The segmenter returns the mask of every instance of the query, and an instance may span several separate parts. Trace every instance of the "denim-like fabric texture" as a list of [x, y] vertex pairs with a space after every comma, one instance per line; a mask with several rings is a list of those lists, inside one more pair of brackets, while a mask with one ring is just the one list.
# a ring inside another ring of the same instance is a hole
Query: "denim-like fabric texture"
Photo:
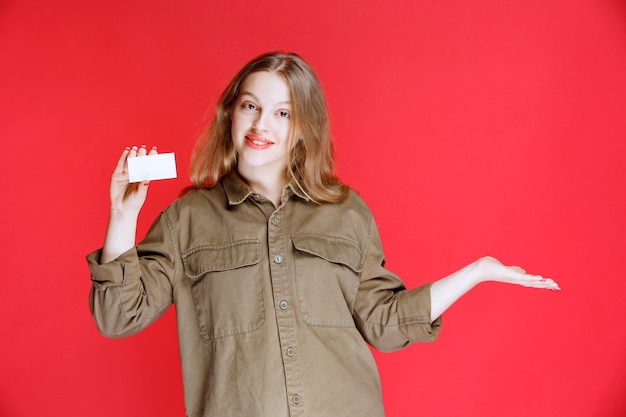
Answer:
[[105, 266], [99, 264], [100, 250], [87, 256], [91, 274], [90, 307], [98, 328], [105, 336], [120, 337], [137, 333], [157, 318], [174, 302], [176, 310], [187, 416], [254, 417], [308, 416], [313, 417], [378, 417], [384, 415], [378, 373], [367, 343], [382, 351], [396, 350], [415, 342], [435, 340], [440, 327], [440, 319], [430, 323], [430, 284], [407, 291], [399, 278], [384, 268], [384, 259], [377, 230], [369, 209], [354, 192], [342, 203], [319, 205], [298, 194], [295, 187], [286, 186], [279, 208], [250, 189], [237, 174], [232, 173], [211, 189], [199, 190], [182, 197], [161, 213], [142, 242]]

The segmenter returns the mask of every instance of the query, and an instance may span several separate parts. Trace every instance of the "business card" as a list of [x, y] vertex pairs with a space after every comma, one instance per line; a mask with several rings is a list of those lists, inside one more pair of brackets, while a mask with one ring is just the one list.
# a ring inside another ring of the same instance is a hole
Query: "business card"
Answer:
[[161, 154], [130, 157], [127, 160], [128, 164], [129, 180], [131, 183], [144, 181], [176, 178], [177, 176], [175, 158], [174, 153], [165, 153]]

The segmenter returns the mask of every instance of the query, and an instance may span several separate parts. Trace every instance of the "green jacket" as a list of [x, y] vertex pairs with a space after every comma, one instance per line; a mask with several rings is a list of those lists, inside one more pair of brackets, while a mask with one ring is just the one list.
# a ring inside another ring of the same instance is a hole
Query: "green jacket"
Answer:
[[344, 202], [317, 205], [290, 186], [285, 187], [279, 209], [262, 196], [255, 194], [235, 172], [210, 189], [197, 190], [180, 198], [160, 214], [141, 244], [106, 265], [99, 265], [100, 250], [87, 256], [92, 282], [90, 308], [99, 330], [106, 336], [117, 337], [138, 333], [175, 303], [187, 416], [244, 417], [378, 417], [384, 415], [377, 368], [366, 342], [381, 351], [396, 350], [414, 342], [435, 340], [441, 321], [430, 322], [430, 284], [407, 291], [398, 277], [386, 270], [378, 232], [369, 209], [353, 191]]

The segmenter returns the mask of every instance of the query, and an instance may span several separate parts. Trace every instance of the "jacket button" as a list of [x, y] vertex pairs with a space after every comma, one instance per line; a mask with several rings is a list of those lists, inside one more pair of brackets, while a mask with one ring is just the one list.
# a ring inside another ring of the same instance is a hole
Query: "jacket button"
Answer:
[[281, 302], [280, 300], [279, 306], [281, 310], [286, 310], [288, 308], [289, 304], [286, 300], [282, 300]]
[[295, 354], [295, 349], [293, 347], [289, 347], [286, 352], [288, 357], [293, 357]]
[[282, 263], [283, 259], [281, 255], [276, 255], [275, 257], [274, 255], [274, 259], [273, 257], [275, 263], [278, 264]]
[[280, 223], [278, 218], [274, 217], [271, 220], [272, 225], [276, 226], [277, 225]]
[[292, 400], [295, 405], [300, 404], [301, 400], [301, 396], [299, 394], [295, 394], [292, 396]]

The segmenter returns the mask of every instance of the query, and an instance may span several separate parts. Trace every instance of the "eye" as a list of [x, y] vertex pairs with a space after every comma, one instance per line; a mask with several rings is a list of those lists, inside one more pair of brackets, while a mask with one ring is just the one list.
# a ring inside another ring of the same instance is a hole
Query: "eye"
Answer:
[[285, 118], [289, 119], [291, 117], [289, 112], [284, 110], [282, 110], [278, 112], [278, 114], [281, 118]]
[[250, 102], [245, 102], [241, 105], [244, 110], [250, 110], [252, 111], [257, 110], [257, 106], [254, 104]]

